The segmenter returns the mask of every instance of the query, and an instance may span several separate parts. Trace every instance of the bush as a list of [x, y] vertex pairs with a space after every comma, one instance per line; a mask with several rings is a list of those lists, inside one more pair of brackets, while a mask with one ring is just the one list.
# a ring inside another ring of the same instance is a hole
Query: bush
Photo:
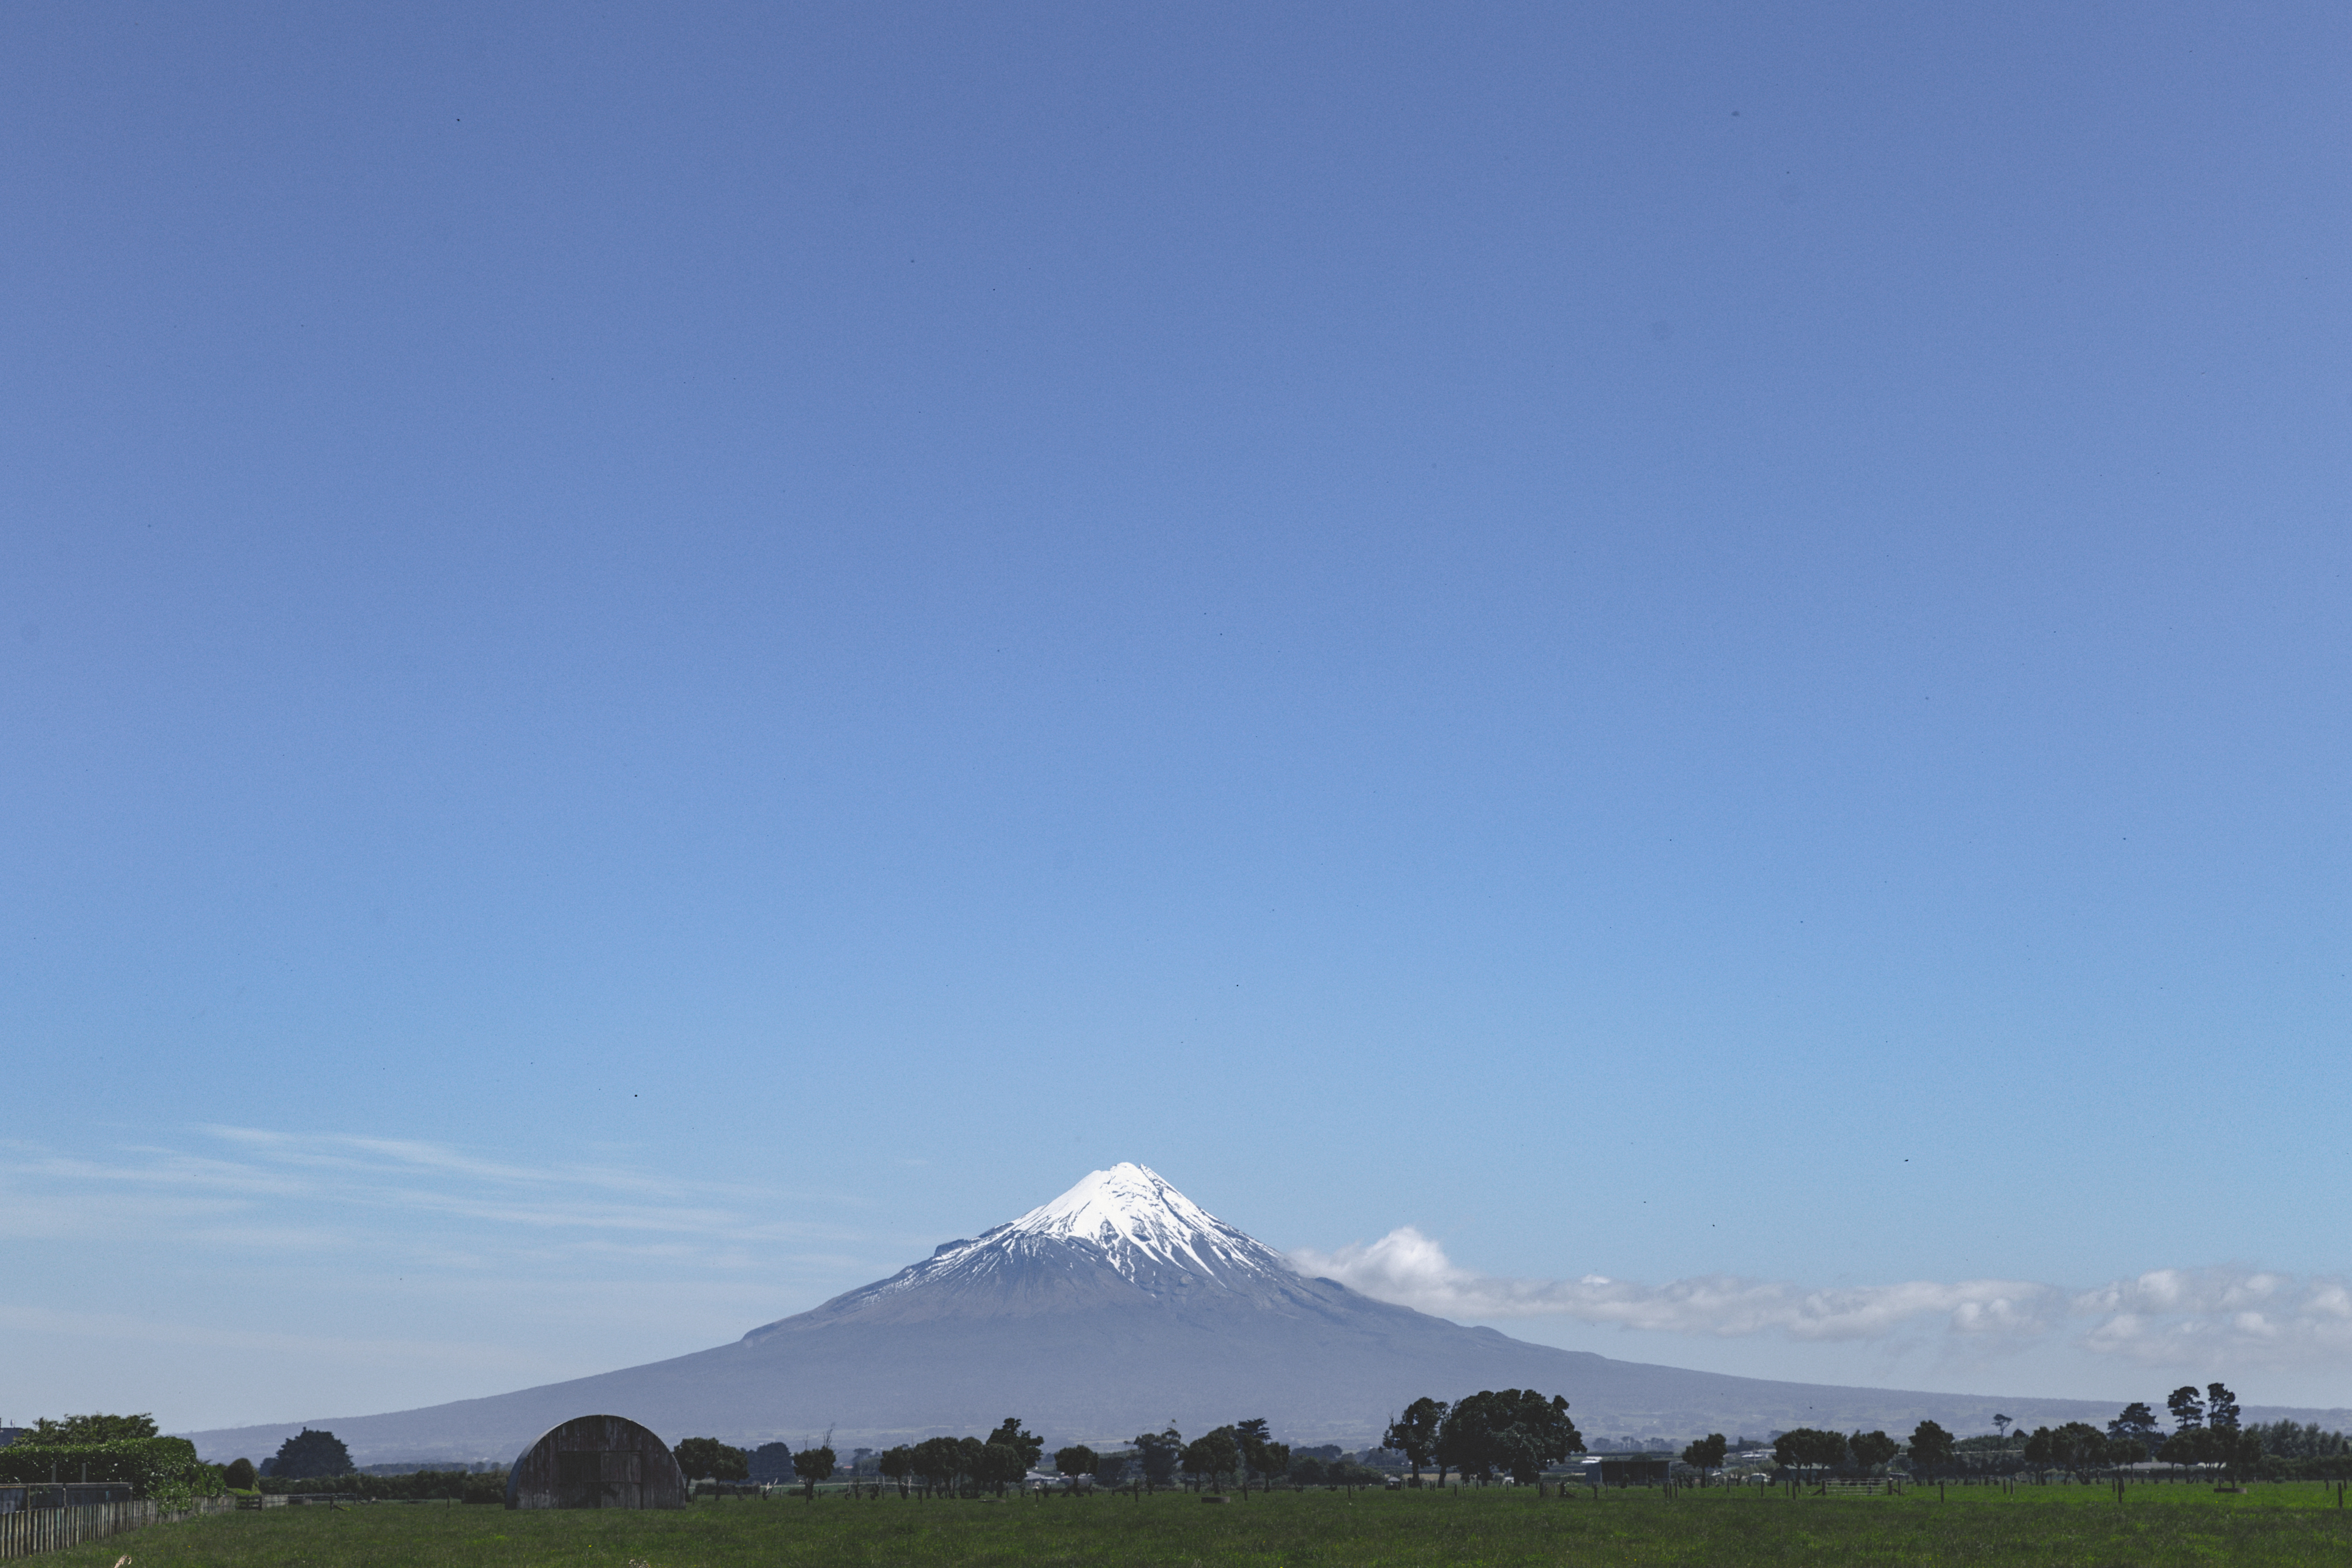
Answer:
[[247, 1491], [255, 1490], [257, 1479], [256, 1468], [251, 1458], [240, 1457], [224, 1468], [223, 1479], [225, 1486], [230, 1490]]
[[221, 1488], [218, 1473], [199, 1460], [193, 1444], [181, 1437], [151, 1437], [79, 1445], [14, 1445], [0, 1451], [0, 1483], [89, 1480], [131, 1484], [137, 1496], [180, 1507], [198, 1496], [215, 1495]]
[[18, 1436], [16, 1443], [48, 1447], [89, 1445], [159, 1437], [158, 1427], [151, 1414], [123, 1416], [94, 1413], [55, 1419], [42, 1417]]
[[354, 1474], [290, 1480], [273, 1476], [259, 1477], [258, 1490], [268, 1495], [348, 1495], [381, 1501], [456, 1501], [467, 1503], [503, 1504], [507, 1475], [499, 1472], [441, 1471], [426, 1469], [395, 1475]]

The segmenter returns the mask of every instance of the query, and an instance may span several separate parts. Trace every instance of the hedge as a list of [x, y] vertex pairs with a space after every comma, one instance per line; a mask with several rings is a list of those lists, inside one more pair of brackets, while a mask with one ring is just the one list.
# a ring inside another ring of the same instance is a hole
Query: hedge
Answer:
[[15, 1445], [0, 1449], [0, 1484], [98, 1481], [131, 1484], [138, 1496], [173, 1503], [223, 1490], [217, 1469], [201, 1463], [192, 1442], [181, 1437], [153, 1437], [81, 1445]]
[[504, 1504], [506, 1472], [439, 1471], [428, 1469], [392, 1476], [361, 1474], [294, 1479], [273, 1477], [259, 1477], [258, 1490], [267, 1495], [334, 1494], [358, 1497], [371, 1500], [403, 1501], [452, 1500], [470, 1503]]

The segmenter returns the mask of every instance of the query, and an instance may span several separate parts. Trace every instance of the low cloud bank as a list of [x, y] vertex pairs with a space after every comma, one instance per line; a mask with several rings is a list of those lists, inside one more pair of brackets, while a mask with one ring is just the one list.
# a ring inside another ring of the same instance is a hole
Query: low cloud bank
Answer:
[[2088, 1290], [2026, 1281], [1908, 1281], [1884, 1285], [1822, 1289], [1730, 1276], [1706, 1276], [1651, 1286], [1591, 1275], [1573, 1280], [1507, 1279], [1483, 1275], [1453, 1263], [1436, 1239], [1407, 1226], [1375, 1240], [1325, 1252], [1303, 1248], [1291, 1257], [1305, 1272], [1339, 1281], [1365, 1294], [1448, 1318], [1483, 1320], [1548, 1316], [1657, 1332], [1721, 1337], [1769, 1334], [1807, 1341], [1866, 1341], [1924, 1333], [1975, 1341], [2021, 1343], [2065, 1333], [2088, 1350], [2151, 1364], [2202, 1364], [2222, 1354], [2240, 1364], [2300, 1365], [2352, 1364], [2352, 1290], [2342, 1281], [2223, 1268], [2158, 1270]]

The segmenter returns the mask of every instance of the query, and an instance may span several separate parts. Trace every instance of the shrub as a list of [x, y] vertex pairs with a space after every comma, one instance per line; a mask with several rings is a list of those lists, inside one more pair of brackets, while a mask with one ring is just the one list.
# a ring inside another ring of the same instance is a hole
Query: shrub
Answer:
[[173, 1506], [184, 1506], [196, 1496], [213, 1495], [220, 1489], [219, 1474], [198, 1459], [194, 1445], [183, 1437], [151, 1437], [79, 1445], [15, 1445], [0, 1450], [0, 1484], [89, 1480], [131, 1484], [137, 1495]]

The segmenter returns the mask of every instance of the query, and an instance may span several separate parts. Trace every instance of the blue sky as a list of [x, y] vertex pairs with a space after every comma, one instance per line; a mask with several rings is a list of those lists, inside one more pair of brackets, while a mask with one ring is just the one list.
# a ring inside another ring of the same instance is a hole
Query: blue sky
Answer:
[[1760, 1375], [2123, 1398], [2222, 1376], [2251, 1402], [2352, 1406], [2352, 1261], [2327, 1215], [2347, 1102], [2347, 157], [2338, 122], [2348, 23], [2328, 7], [1349, 6], [13, 8], [0, 26], [0, 1043], [14, 1113], [0, 1143], [2, 1417], [131, 1406], [183, 1427], [399, 1408], [718, 1343], [1046, 1199], [1093, 1166], [1139, 1159], [1224, 1218], [1392, 1293], [1562, 1344]]

